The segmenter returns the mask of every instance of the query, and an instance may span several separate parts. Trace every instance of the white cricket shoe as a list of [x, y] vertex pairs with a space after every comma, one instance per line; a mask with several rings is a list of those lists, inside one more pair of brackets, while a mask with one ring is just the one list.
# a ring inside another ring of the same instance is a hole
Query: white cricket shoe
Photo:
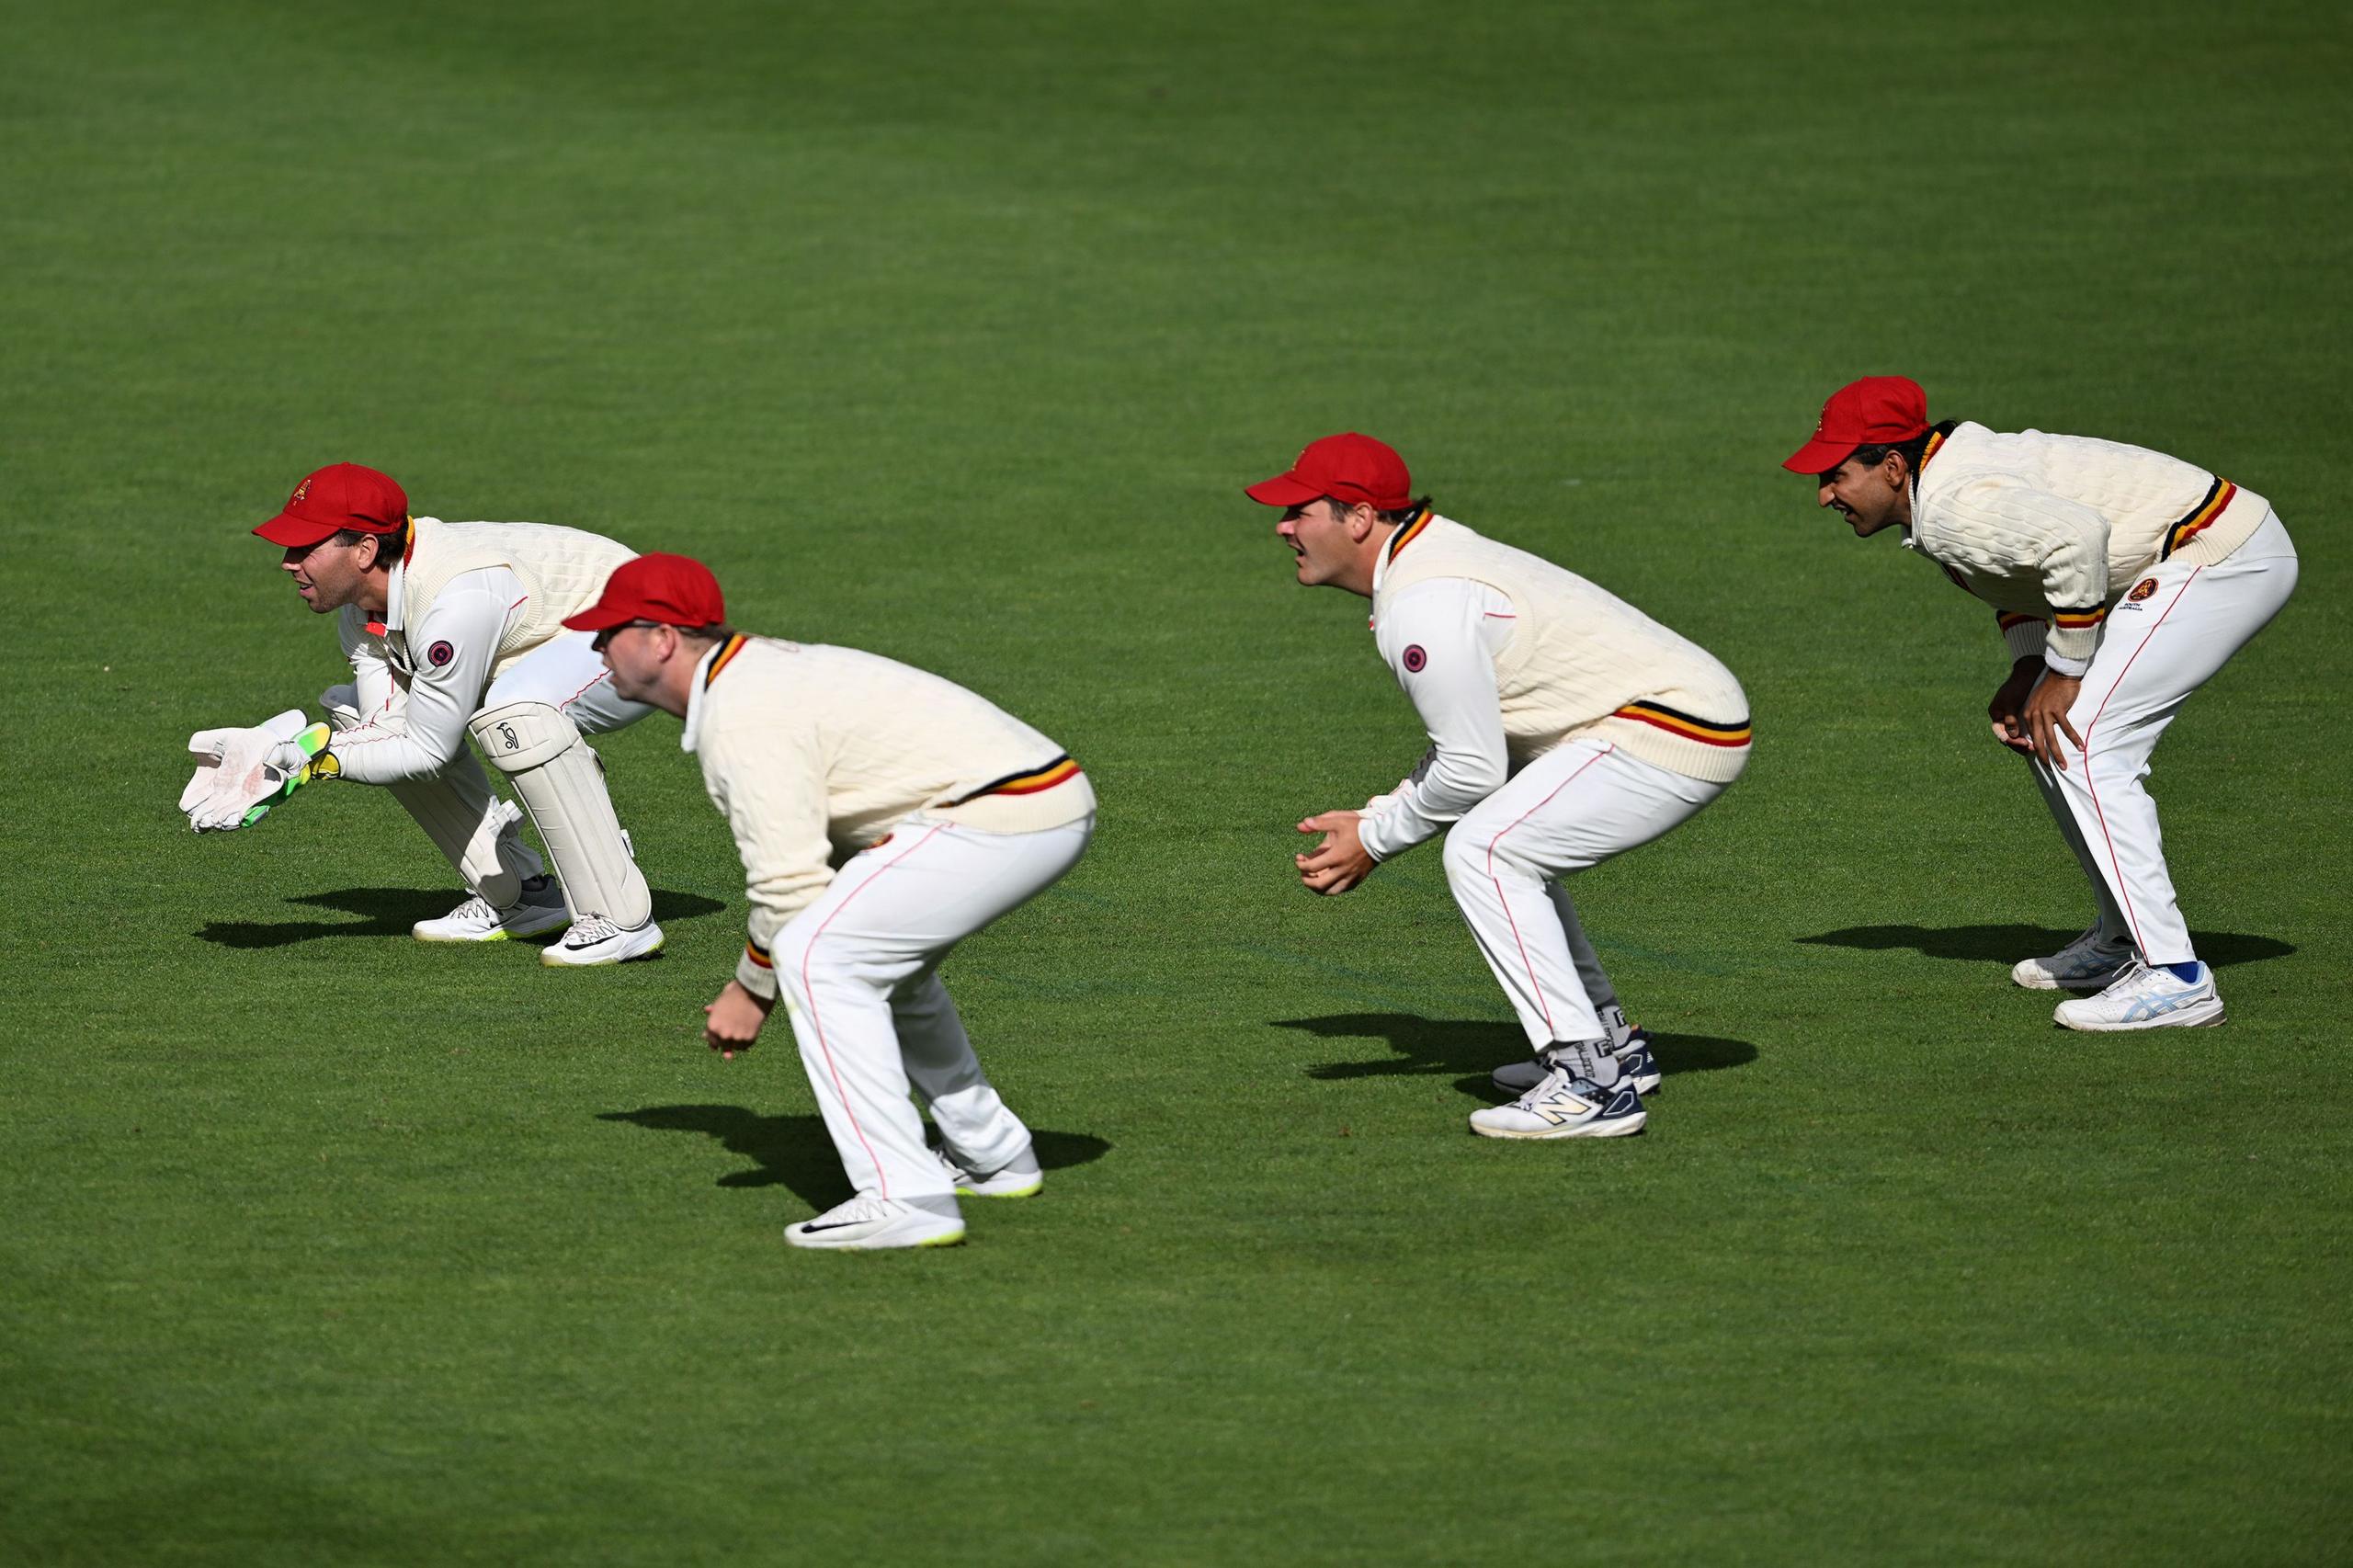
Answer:
[[412, 928], [415, 938], [433, 943], [491, 942], [540, 934], [568, 923], [571, 918], [559, 888], [552, 879], [542, 875], [525, 881], [517, 902], [502, 909], [492, 905], [477, 893], [446, 915], [415, 923]]
[[969, 1171], [943, 1151], [937, 1151], [940, 1163], [953, 1181], [956, 1191], [961, 1195], [989, 1198], [1017, 1199], [1034, 1196], [1042, 1189], [1042, 1168], [1033, 1149], [1026, 1149], [1002, 1168], [984, 1176]]
[[2119, 939], [2103, 940], [2097, 924], [2054, 955], [2021, 960], [2011, 971], [2013, 982], [2021, 987], [2043, 990], [2100, 991], [2122, 976], [2134, 966], [2135, 957], [2131, 942]]
[[965, 1227], [950, 1199], [944, 1200], [949, 1210], [945, 1215], [910, 1203], [861, 1194], [813, 1219], [785, 1226], [784, 1236], [790, 1244], [805, 1248], [868, 1250], [955, 1245], [965, 1240]]
[[1536, 1087], [1507, 1105], [1474, 1111], [1469, 1119], [1472, 1131], [1487, 1137], [1544, 1140], [1580, 1137], [1616, 1137], [1640, 1133], [1647, 1119], [1633, 1082], [1624, 1079], [1606, 1091], [1555, 1066]]
[[[1612, 1048], [1611, 1054], [1618, 1060], [1621, 1075], [1631, 1078], [1638, 1092], [1646, 1096], [1657, 1092], [1663, 1081], [1662, 1072], [1651, 1049], [1652, 1036], [1646, 1028], [1631, 1028], [1624, 1040]], [[1503, 1065], [1491, 1073], [1491, 1081], [1496, 1088], [1517, 1096], [1540, 1085], [1552, 1066], [1540, 1057]]]
[[2153, 1028], [2212, 1027], [2225, 1022], [2225, 1012], [2210, 966], [2200, 963], [2196, 982], [2183, 982], [2169, 971], [2135, 964], [2127, 973], [2096, 995], [2063, 1002], [2054, 1010], [2055, 1022], [2070, 1029], [2103, 1032]]
[[575, 922], [561, 942], [541, 949], [541, 963], [555, 967], [577, 967], [616, 964], [660, 951], [665, 940], [661, 928], [651, 920], [640, 926], [626, 929], [599, 915], [588, 915]]

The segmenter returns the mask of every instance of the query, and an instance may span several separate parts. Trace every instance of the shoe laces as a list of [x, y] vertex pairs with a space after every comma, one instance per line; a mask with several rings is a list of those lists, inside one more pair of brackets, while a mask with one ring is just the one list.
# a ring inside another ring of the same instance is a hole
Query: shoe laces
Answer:
[[482, 895], [474, 894], [443, 918], [448, 921], [466, 923], [495, 923], [499, 917], [498, 913]]
[[580, 948], [589, 946], [622, 935], [622, 929], [602, 915], [587, 915], [574, 924], [565, 937], [563, 945], [567, 948]]
[[829, 1210], [813, 1217], [811, 1223], [828, 1224], [843, 1224], [870, 1221], [891, 1218], [895, 1209], [889, 1200], [867, 1194], [859, 1194]]

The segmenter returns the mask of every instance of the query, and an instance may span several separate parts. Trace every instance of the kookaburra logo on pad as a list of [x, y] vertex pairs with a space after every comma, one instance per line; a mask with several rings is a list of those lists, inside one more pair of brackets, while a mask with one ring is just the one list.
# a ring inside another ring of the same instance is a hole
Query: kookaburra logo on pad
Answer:
[[509, 722], [499, 722], [496, 728], [503, 740], [505, 750], [517, 751], [520, 749], [519, 738]]

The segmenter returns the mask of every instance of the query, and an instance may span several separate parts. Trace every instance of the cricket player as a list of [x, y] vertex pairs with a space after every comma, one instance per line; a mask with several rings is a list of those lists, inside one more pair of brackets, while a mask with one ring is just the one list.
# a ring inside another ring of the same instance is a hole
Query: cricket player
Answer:
[[[1093, 834], [1096, 798], [1080, 767], [1048, 737], [965, 688], [921, 670], [854, 649], [746, 637], [726, 625], [721, 588], [706, 566], [687, 557], [655, 553], [622, 564], [592, 607], [565, 623], [594, 634], [619, 694], [684, 719], [683, 748], [699, 755], [708, 792], [733, 832], [746, 876], [749, 937], [733, 978], [706, 1009], [706, 1042], [727, 1057], [751, 1045], [781, 994], [812, 1089], [855, 1192], [847, 1202], [784, 1231], [790, 1244], [813, 1248], [878, 1249], [955, 1244], [965, 1237], [957, 1195], [1021, 1198], [1040, 1191], [1043, 1175], [1028, 1130], [986, 1079], [938, 969], [952, 947], [1055, 882], [1076, 863]], [[929, 1150], [910, 1087], [928, 1105], [945, 1148]]]
[[[286, 791], [308, 778], [329, 778], [387, 787], [460, 874], [470, 896], [448, 915], [416, 924], [414, 936], [431, 942], [490, 941], [570, 926], [540, 957], [553, 967], [612, 964], [655, 952], [664, 944], [649, 893], [585, 736], [627, 725], [651, 710], [616, 693], [587, 634], [565, 631], [562, 618], [594, 602], [608, 574], [634, 553], [612, 540], [563, 527], [411, 518], [404, 491], [383, 472], [341, 462], [305, 477], [279, 514], [253, 531], [284, 550], [282, 567], [313, 614], [335, 613], [354, 680], [322, 694], [327, 720], [309, 747], [299, 743], [304, 716], [290, 711], [266, 731], [203, 731], [190, 744], [203, 762], [181, 805], [199, 830], [233, 828], [257, 819], [255, 779]], [[507, 778], [545, 842], [555, 877], [519, 835], [520, 812], [497, 798], [467, 744], [470, 737]]]
[[2059, 953], [2020, 960], [2012, 976], [2020, 986], [2096, 993], [2059, 1004], [2055, 1020], [2069, 1028], [2097, 1031], [2220, 1025], [2226, 1016], [2211, 970], [2197, 958], [2163, 854], [2155, 804], [2142, 783], [2154, 745], [2187, 699], [2279, 611], [2299, 576], [2296, 551], [2266, 499], [2211, 472], [2153, 451], [2100, 439], [2026, 431], [2004, 434], [1968, 421], [1930, 424], [1924, 389], [1907, 378], [1881, 375], [1854, 381], [1829, 398], [1814, 433], [1782, 466], [1816, 478], [1819, 505], [1844, 515], [1858, 538], [1900, 527], [1904, 547], [1928, 556], [1959, 585], [1992, 606], [2014, 664], [1988, 707], [1994, 737], [2029, 758], [2035, 779], [2090, 885], [2097, 918]]
[[1385, 443], [1351, 432], [1313, 441], [1286, 472], [1245, 489], [1251, 499], [1281, 509], [1276, 531], [1295, 554], [1300, 584], [1336, 586], [1371, 599], [1374, 641], [1425, 725], [1430, 747], [1408, 778], [1359, 811], [1325, 811], [1297, 824], [1321, 840], [1295, 861], [1304, 885], [1324, 895], [1348, 892], [1384, 860], [1444, 832], [1443, 865], [1454, 897], [1537, 1054], [1534, 1062], [1496, 1074], [1499, 1085], [1525, 1090], [1513, 1103], [1472, 1113], [1472, 1131], [1495, 1138], [1614, 1137], [1640, 1132], [1660, 1072], [1643, 1032], [1631, 1028], [1580, 922], [1563, 879], [1661, 835], [1713, 801], [1744, 769], [1752, 744], [1746, 700], [1733, 675], [1705, 651], [1580, 575], [1435, 514], [1427, 498], [1414, 498], [1406, 463]]

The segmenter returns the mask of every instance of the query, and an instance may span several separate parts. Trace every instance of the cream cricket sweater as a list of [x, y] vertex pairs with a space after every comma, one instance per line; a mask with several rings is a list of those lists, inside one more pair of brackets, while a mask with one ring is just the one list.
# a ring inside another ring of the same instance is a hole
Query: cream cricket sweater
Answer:
[[1927, 447], [1917, 478], [1905, 544], [1934, 560], [1963, 588], [1994, 607], [2014, 659], [2040, 655], [2060, 675], [2080, 675], [2088, 665], [2109, 608], [2157, 562], [2177, 559], [2204, 563], [2219, 562], [2246, 540], [2270, 512], [2267, 501], [2209, 472], [2160, 453], [2115, 442], [2032, 431], [2002, 434], [1966, 421]]
[[919, 669], [858, 650], [738, 636], [710, 650], [695, 672], [681, 746], [699, 756], [709, 796], [729, 822], [745, 868], [749, 912], [746, 949], [736, 979], [759, 997], [777, 995], [770, 955], [778, 931], [824, 891], [838, 863], [887, 837], [902, 822], [917, 813], [1001, 835], [1041, 831], [1085, 819], [1096, 810], [1095, 793], [1078, 767], [1047, 736], [961, 686]]
[[414, 519], [414, 540], [398, 570], [382, 631], [369, 628], [396, 652], [395, 665], [414, 668], [404, 641], [404, 629], [421, 624], [442, 588], [467, 572], [505, 566], [520, 581], [526, 597], [508, 615], [492, 665], [493, 679], [530, 651], [564, 633], [563, 619], [596, 603], [610, 573], [637, 553], [614, 540], [586, 531], [551, 525], [478, 522], [449, 523], [429, 517]]
[[1392, 536], [1372, 600], [1376, 636], [1383, 609], [1412, 585], [1435, 578], [1461, 578], [1484, 585], [1509, 599], [1516, 623], [1494, 660], [1507, 752], [1514, 769], [1569, 737], [1609, 742], [1635, 756], [1694, 778], [1728, 783], [1738, 777], [1749, 756], [1751, 734], [1745, 695], [1731, 672], [1709, 653], [1597, 585], [1542, 558], [1485, 538], [1458, 522], [1427, 513]]

